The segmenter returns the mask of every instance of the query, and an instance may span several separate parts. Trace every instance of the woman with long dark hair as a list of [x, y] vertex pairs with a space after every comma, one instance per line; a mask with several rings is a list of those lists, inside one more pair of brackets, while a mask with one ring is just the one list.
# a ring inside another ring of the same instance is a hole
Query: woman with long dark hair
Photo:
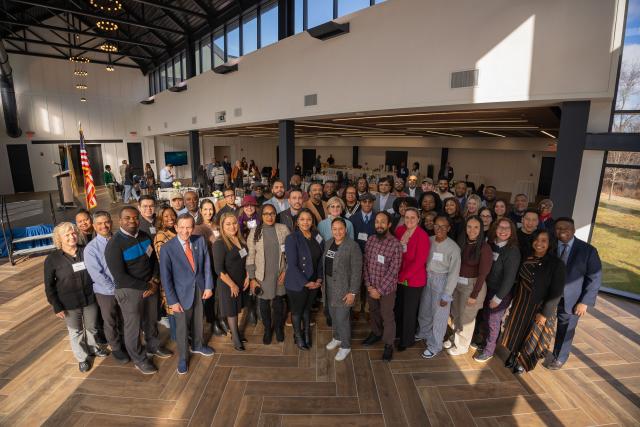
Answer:
[[438, 194], [432, 191], [421, 193], [418, 203], [420, 209], [423, 216], [428, 212], [435, 211], [438, 216], [442, 211], [442, 202]]
[[[156, 233], [154, 237], [154, 245], [155, 253], [158, 258], [158, 263], [160, 258], [160, 252], [163, 245], [176, 236], [175, 223], [176, 225], [177, 217], [175, 210], [171, 207], [163, 207], [156, 219], [155, 227], [156, 229]], [[167, 314], [169, 325], [171, 339], [175, 341], [176, 337], [176, 322], [170, 305], [168, 305], [164, 288], [161, 283], [160, 288], [160, 299], [162, 311]]]
[[219, 220], [220, 230], [220, 238], [214, 242], [213, 247], [214, 268], [218, 275], [216, 291], [220, 300], [221, 315], [227, 318], [227, 322], [231, 331], [234, 347], [238, 351], [245, 351], [243, 342], [247, 342], [242, 333], [242, 329], [239, 324], [239, 317], [246, 303], [247, 293], [249, 286], [249, 278], [246, 272], [245, 263], [248, 252], [244, 239], [240, 233], [238, 223], [234, 213], [226, 212], [221, 215]]
[[486, 243], [481, 220], [476, 216], [471, 216], [465, 222], [465, 232], [459, 237], [458, 244], [461, 249], [461, 266], [457, 284], [453, 296], [453, 301], [451, 307], [454, 334], [443, 344], [449, 354], [453, 356], [467, 354], [473, 335], [477, 314], [484, 302], [487, 287], [485, 281], [491, 269], [493, 258], [490, 246]]
[[465, 230], [465, 221], [462, 215], [460, 204], [458, 200], [454, 197], [449, 197], [444, 200], [443, 209], [444, 213], [449, 219], [451, 226], [448, 236], [454, 241], [458, 241], [460, 236], [464, 234]]
[[276, 210], [273, 205], [267, 204], [262, 209], [262, 222], [250, 231], [247, 241], [248, 251], [246, 266], [250, 281], [251, 291], [259, 299], [259, 309], [264, 328], [263, 342], [266, 346], [271, 343], [274, 330], [278, 342], [284, 341], [284, 297], [286, 293], [284, 283], [286, 268], [286, 259], [284, 251], [285, 239], [290, 233], [286, 225], [276, 223]]
[[554, 255], [553, 241], [550, 232], [546, 230], [535, 230], [532, 246], [532, 255], [522, 262], [519, 270], [512, 303], [509, 314], [506, 320], [501, 342], [511, 352], [505, 364], [508, 368], [512, 368], [514, 373], [519, 374], [533, 370], [538, 362], [550, 348], [555, 336], [556, 315], [558, 303], [563, 293], [565, 278], [565, 264]]
[[507, 216], [507, 205], [505, 201], [501, 199], [497, 199], [494, 204], [493, 211], [497, 220]]
[[360, 203], [358, 199], [358, 195], [356, 187], [352, 185], [349, 185], [344, 189], [342, 198], [345, 206], [343, 214], [344, 214], [344, 218], [349, 218], [356, 213], [357, 213], [360, 208]]
[[484, 337], [484, 343], [478, 343], [478, 351], [473, 360], [480, 362], [485, 362], [492, 358], [494, 353], [504, 315], [511, 302], [512, 296], [512, 290], [521, 260], [515, 225], [509, 218], [503, 218], [497, 222], [488, 239], [493, 252], [493, 263], [489, 274], [486, 279], [487, 291], [482, 312], [482, 321], [479, 329]]
[[319, 289], [322, 285], [323, 275], [323, 237], [315, 230], [313, 213], [308, 209], [303, 207], [296, 218], [296, 227], [292, 233], [285, 238], [285, 252], [287, 260], [287, 266], [285, 278], [285, 286], [290, 305], [295, 342], [297, 347], [302, 350], [308, 350], [311, 346], [310, 314], [312, 305], [316, 298]]

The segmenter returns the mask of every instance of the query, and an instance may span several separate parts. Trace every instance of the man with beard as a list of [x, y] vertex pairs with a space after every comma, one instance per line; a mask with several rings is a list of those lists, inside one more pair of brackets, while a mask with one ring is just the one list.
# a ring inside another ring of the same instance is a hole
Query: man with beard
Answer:
[[386, 212], [378, 212], [375, 217], [375, 224], [376, 236], [368, 239], [365, 249], [364, 264], [364, 283], [367, 289], [370, 317], [369, 321], [372, 331], [362, 344], [368, 347], [383, 339], [385, 344], [382, 359], [387, 362], [392, 359], [393, 347], [396, 331], [394, 312], [397, 282], [402, 260], [402, 245], [390, 232], [392, 222], [390, 214]]
[[484, 206], [492, 210], [494, 209], [494, 207], [496, 199], [496, 187], [494, 186], [488, 186], [484, 188], [483, 195], [484, 200], [483, 201], [483, 206]]
[[453, 195], [449, 190], [449, 181], [443, 178], [441, 178], [438, 182], [438, 186], [437, 191], [436, 191], [442, 201], [446, 200], [448, 198], [453, 197]]
[[325, 182], [323, 189], [323, 193], [322, 200], [326, 202], [330, 199], [335, 196], [337, 196], [336, 187], [336, 183], [330, 180]]
[[374, 204], [374, 211], [376, 212], [385, 211], [392, 215], [396, 212], [393, 209], [393, 205], [396, 198], [394, 195], [390, 194], [391, 186], [391, 182], [388, 177], [384, 177], [379, 180], [378, 187], [378, 194], [376, 200]]
[[272, 185], [272, 198], [266, 201], [265, 204], [270, 204], [275, 207], [278, 214], [285, 210], [289, 208], [289, 204], [285, 196], [285, 187], [283, 182], [279, 180], [275, 180]]
[[394, 183], [394, 190], [392, 194], [397, 198], [404, 197], [408, 196], [406, 195], [408, 194], [404, 192], [405, 183], [403, 178], [395, 178]]
[[277, 222], [286, 225], [290, 231], [293, 231], [295, 226], [298, 213], [302, 209], [303, 205], [303, 195], [301, 189], [292, 189], [289, 193], [288, 203], [290, 207], [277, 215]]
[[223, 193], [224, 201], [224, 206], [219, 209], [214, 218], [214, 222], [218, 223], [219, 218], [226, 212], [236, 212], [237, 208], [235, 201], [235, 193], [234, 189], [228, 187], [228, 188], [224, 189]]
[[525, 214], [527, 210], [529, 201], [527, 195], [523, 194], [517, 194], [514, 199], [514, 203], [512, 211], [509, 212], [508, 216], [514, 223], [518, 229], [522, 227], [522, 221]]
[[360, 177], [357, 181], [356, 187], [357, 191], [357, 195], [359, 199], [364, 194], [369, 192], [369, 184], [366, 177]]
[[267, 199], [264, 195], [264, 185], [260, 183], [256, 183], [251, 187], [253, 187], [253, 191], [252, 195], [255, 197], [258, 204], [260, 206], [265, 203]]
[[433, 182], [433, 179], [428, 177], [423, 179], [421, 183], [421, 187], [422, 193], [431, 192], [433, 192], [435, 189]]
[[412, 175], [408, 177], [407, 185], [404, 190], [405, 194], [408, 196], [412, 197], [417, 200], [419, 200], [420, 196], [421, 196], [422, 192], [421, 188], [418, 188], [417, 185], [418, 178], [414, 175]]
[[314, 216], [316, 225], [326, 218], [327, 212], [327, 203], [322, 199], [323, 191], [323, 186], [319, 183], [313, 183], [309, 188], [309, 198], [304, 205], [307, 208], [311, 211]]
[[184, 195], [184, 202], [187, 212], [193, 217], [195, 222], [198, 222], [199, 216], [199, 198], [196, 192], [192, 191], [187, 191]]
[[456, 199], [457, 199], [460, 205], [461, 210], [464, 211], [466, 205], [467, 197], [467, 186], [466, 182], [462, 181], [458, 181], [455, 186], [454, 190]]

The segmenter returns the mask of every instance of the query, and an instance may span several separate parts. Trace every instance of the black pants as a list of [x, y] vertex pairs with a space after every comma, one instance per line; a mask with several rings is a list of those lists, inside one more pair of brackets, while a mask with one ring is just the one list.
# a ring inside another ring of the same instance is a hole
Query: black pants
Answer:
[[419, 305], [424, 287], [408, 287], [399, 284], [397, 288], [397, 294], [395, 307], [394, 311], [396, 320], [396, 335], [399, 339], [399, 346], [409, 347], [415, 343], [415, 334], [417, 330], [417, 324]]
[[101, 318], [102, 318], [105, 337], [112, 351], [119, 351], [123, 350], [122, 346], [123, 322], [119, 308], [114, 295], [104, 295], [96, 293], [95, 295], [97, 303], [100, 309]]
[[284, 296], [276, 296], [271, 300], [263, 299], [259, 299], [259, 307], [261, 318], [264, 326], [265, 334], [273, 330], [282, 330], [284, 327]]
[[143, 291], [130, 288], [121, 288], [115, 290], [115, 297], [121, 309], [124, 321], [124, 329], [125, 345], [128, 353], [135, 364], [140, 364], [147, 360], [145, 349], [143, 349], [140, 340], [140, 331], [141, 325], [144, 332], [147, 352], [155, 352], [160, 345], [157, 326], [157, 302], [158, 296], [157, 292], [147, 298], [143, 298]]
[[303, 290], [299, 292], [287, 290], [292, 316], [292, 321], [294, 330], [294, 334], [304, 333], [304, 329], [310, 327], [310, 316], [311, 308], [318, 294], [318, 289], [313, 289], [303, 288]]
[[193, 349], [198, 349], [202, 347], [203, 343], [203, 307], [202, 292], [196, 285], [193, 304], [189, 309], [185, 309], [182, 313], [173, 312], [176, 322], [176, 341], [180, 360], [189, 360], [189, 335], [191, 338], [191, 344]]

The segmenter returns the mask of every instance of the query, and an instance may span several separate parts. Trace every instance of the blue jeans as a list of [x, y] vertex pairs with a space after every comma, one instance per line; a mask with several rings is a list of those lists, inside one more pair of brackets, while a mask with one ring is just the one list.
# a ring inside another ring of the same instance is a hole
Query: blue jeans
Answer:
[[132, 196], [137, 200], [138, 199], [137, 194], [133, 193], [133, 187], [134, 186], [125, 184], [124, 187], [124, 195], [123, 200], [126, 205], [132, 197]]

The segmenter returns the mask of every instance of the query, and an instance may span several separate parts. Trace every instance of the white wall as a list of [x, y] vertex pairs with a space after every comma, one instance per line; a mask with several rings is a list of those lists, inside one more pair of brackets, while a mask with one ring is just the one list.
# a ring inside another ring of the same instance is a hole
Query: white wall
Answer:
[[[200, 128], [220, 127], [215, 122], [214, 112], [226, 110], [227, 121], [224, 126], [356, 112], [385, 111], [394, 109], [486, 107], [493, 103], [538, 101], [551, 103], [565, 100], [611, 98], [620, 43], [617, 33], [623, 25], [619, 10], [624, 4], [624, 0], [544, 0], [538, 1], [484, 0], [479, 8], [477, 0], [392, 0], [337, 20], [350, 22], [350, 33], [327, 41], [314, 40], [306, 33], [301, 33], [240, 58], [238, 72], [222, 75], [208, 71], [189, 80], [187, 92], [178, 93], [164, 92], [156, 95], [154, 105], [140, 106], [143, 131], [147, 134], [187, 131], [191, 128], [194, 115]], [[450, 89], [450, 72], [476, 68], [481, 71], [477, 88]], [[303, 107], [303, 95], [318, 94], [318, 106]], [[235, 108], [242, 108], [242, 117], [231, 115]]]
[[[4, 129], [4, 120], [0, 121], [0, 145], [11, 144], [24, 144], [28, 146], [29, 158], [35, 191], [56, 190], [56, 183], [52, 176], [58, 169], [51, 161], [59, 162], [58, 144], [33, 144], [27, 137], [26, 132], [34, 132], [33, 141], [79, 140], [77, 123], [81, 122], [86, 140], [101, 143], [104, 164], [116, 165], [128, 157], [125, 143], [104, 143], [99, 140], [117, 140], [127, 142], [141, 142], [137, 104], [148, 91], [147, 79], [137, 70], [117, 67], [115, 72], [106, 72], [104, 65], [88, 64], [86, 103], [80, 103], [80, 93], [75, 87], [72, 62], [67, 61], [18, 55], [8, 55], [13, 71], [19, 118], [19, 123], [24, 135], [15, 139], [8, 138]], [[6, 149], [0, 146], [0, 194], [10, 194], [14, 192]], [[94, 170], [94, 174], [102, 172]]]

